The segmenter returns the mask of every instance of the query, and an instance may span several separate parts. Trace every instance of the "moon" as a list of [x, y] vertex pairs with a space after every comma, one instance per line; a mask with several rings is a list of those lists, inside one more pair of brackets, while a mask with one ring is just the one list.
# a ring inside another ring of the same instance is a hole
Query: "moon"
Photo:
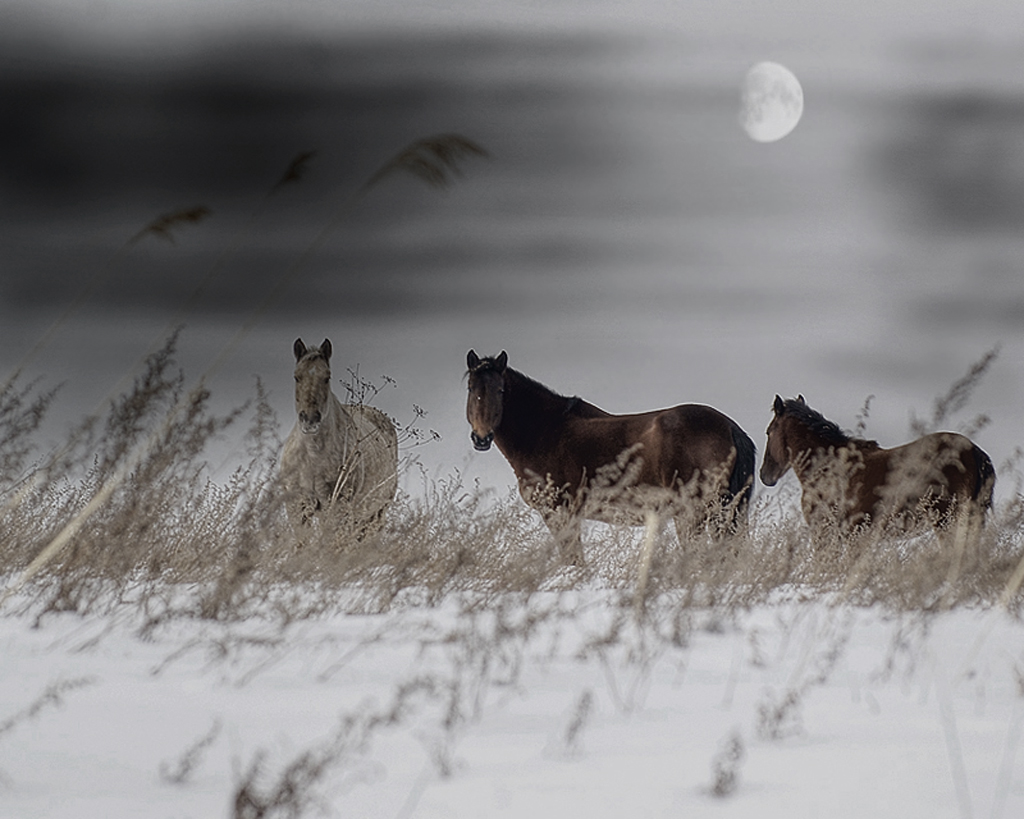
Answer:
[[747, 72], [742, 86], [741, 105], [739, 121], [750, 138], [758, 142], [773, 142], [783, 138], [795, 128], [802, 116], [804, 104], [802, 87], [793, 72], [779, 63], [765, 61], [756, 64]]

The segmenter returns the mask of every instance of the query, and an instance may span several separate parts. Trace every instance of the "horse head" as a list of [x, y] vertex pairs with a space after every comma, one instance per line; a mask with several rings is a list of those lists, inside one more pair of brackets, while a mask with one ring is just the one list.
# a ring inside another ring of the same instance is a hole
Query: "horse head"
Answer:
[[507, 365], [507, 353], [503, 351], [498, 357], [482, 359], [471, 349], [467, 356], [468, 380], [467, 419], [471, 426], [470, 440], [478, 451], [485, 451], [489, 449], [502, 419], [505, 387], [505, 373]]
[[316, 434], [329, 409], [331, 393], [331, 372], [329, 362], [332, 351], [330, 339], [325, 339], [319, 347], [307, 347], [299, 337], [295, 342], [293, 348], [296, 360], [295, 377], [295, 404], [301, 430], [305, 434]]
[[[791, 451], [787, 443], [787, 425], [785, 421], [785, 403], [780, 396], [776, 394], [773, 406], [774, 416], [766, 431], [767, 439], [762, 466], [760, 472], [760, 479], [765, 486], [774, 486], [791, 466]], [[802, 395], [796, 401], [805, 402]]]

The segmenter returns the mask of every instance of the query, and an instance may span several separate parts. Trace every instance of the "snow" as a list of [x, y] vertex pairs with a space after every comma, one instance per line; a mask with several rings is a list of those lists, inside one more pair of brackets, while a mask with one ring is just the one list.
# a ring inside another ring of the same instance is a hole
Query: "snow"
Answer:
[[[505, 616], [558, 609], [533, 632], [500, 629], [494, 610], [469, 614], [455, 598], [435, 609], [412, 607], [376, 615], [336, 615], [286, 625], [253, 621], [223, 624], [184, 619], [142, 639], [132, 615], [47, 615], [36, 628], [28, 615], [9, 613], [0, 623], [0, 804], [6, 817], [189, 817], [231, 815], [235, 792], [256, 756], [264, 752], [263, 788], [301, 754], [347, 737], [345, 748], [305, 792], [313, 798], [301, 815], [386, 817], [645, 816], [1013, 817], [1024, 809], [1024, 770], [1017, 754], [1024, 717], [1024, 631], [1017, 620], [1001, 610], [961, 610], [925, 616], [830, 605], [828, 601], [783, 602], [744, 612], [688, 611], [691, 629], [677, 646], [625, 611], [626, 623], [616, 640], [603, 640], [620, 608], [608, 592], [588, 591], [557, 598], [552, 593], [510, 603]], [[421, 684], [394, 721], [371, 719], [391, 711], [401, 686], [415, 680]], [[735, 790], [723, 797], [712, 794], [715, 764], [736, 772]], [[63, 683], [60, 700], [23, 715], [44, 690]], [[189, 749], [201, 745], [179, 785], [170, 782]], [[724, 760], [733, 737], [742, 750], [738, 762]], [[341, 730], [346, 717], [355, 718], [353, 734]]]

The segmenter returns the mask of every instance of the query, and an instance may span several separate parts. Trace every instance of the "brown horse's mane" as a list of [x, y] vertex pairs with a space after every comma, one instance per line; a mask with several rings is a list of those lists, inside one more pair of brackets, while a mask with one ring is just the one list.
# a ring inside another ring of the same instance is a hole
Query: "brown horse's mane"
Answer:
[[[503, 371], [511, 377], [514, 385], [544, 396], [549, 399], [565, 402], [564, 415], [577, 415], [583, 417], [593, 417], [597, 415], [605, 415], [604, 411], [588, 403], [578, 396], [569, 397], [558, 393], [540, 382], [513, 368], [506, 366]], [[494, 357], [487, 357], [481, 359], [477, 366], [467, 371], [467, 375], [490, 371], [500, 371]]]
[[786, 399], [781, 415], [792, 417], [805, 426], [814, 434], [823, 439], [826, 444], [832, 446], [842, 446], [853, 444], [865, 449], [881, 449], [877, 441], [855, 437], [845, 432], [834, 422], [825, 418], [822, 414], [806, 405], [806, 403], [796, 399]]
[[514, 384], [518, 387], [524, 387], [534, 392], [538, 392], [559, 400], [570, 401], [570, 397], [560, 394], [538, 381], [517, 370], [507, 367], [506, 371], [512, 378]]

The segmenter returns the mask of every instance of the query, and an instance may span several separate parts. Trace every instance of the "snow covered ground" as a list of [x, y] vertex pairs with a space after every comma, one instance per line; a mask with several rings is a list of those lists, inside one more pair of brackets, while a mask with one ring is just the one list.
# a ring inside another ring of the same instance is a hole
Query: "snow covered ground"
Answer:
[[[1024, 627], [1002, 610], [962, 610], [930, 616], [893, 614], [818, 601], [778, 603], [751, 611], [680, 610], [680, 619], [637, 619], [605, 592], [542, 593], [477, 611], [468, 600], [450, 599], [437, 609], [411, 606], [376, 615], [339, 615], [281, 625], [249, 621], [224, 625], [188, 620], [161, 627], [143, 640], [134, 617], [48, 615], [37, 627], [29, 616], [5, 616], [0, 626], [0, 811], [10, 817], [358, 816], [362, 817], [639, 816], [1015, 817], [1024, 812], [1024, 755], [1018, 753], [1024, 716]], [[248, 776], [253, 803], [235, 802]]]

